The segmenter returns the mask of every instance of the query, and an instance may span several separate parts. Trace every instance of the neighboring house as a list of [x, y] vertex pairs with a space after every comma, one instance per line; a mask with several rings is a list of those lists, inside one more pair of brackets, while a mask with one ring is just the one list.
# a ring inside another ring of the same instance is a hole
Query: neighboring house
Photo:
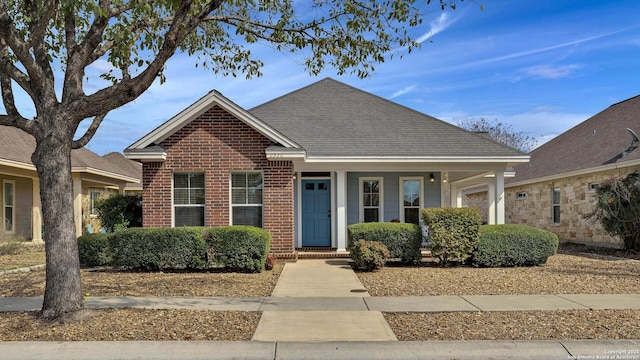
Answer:
[[595, 190], [600, 183], [614, 177], [619, 177], [640, 169], [640, 154], [638, 140], [635, 136], [640, 130], [640, 95], [613, 105], [539, 147], [530, 153], [531, 159], [529, 163], [515, 166], [516, 177], [506, 180], [506, 194], [507, 222], [527, 224], [554, 232], [563, 241], [581, 242], [609, 246], [621, 246], [622, 242], [609, 236], [598, 222], [584, 218], [593, 208]]
[[[2, 203], [2, 215], [3, 223], [0, 229], [0, 235], [19, 236], [38, 242], [43, 240], [43, 230], [46, 238], [46, 229], [42, 229], [42, 223], [40, 207], [40, 184], [35, 167], [31, 161], [31, 155], [35, 148], [35, 139], [18, 128], [0, 125], [0, 181], [2, 185], [0, 196]], [[98, 197], [104, 196], [109, 192], [123, 191], [128, 183], [140, 183], [140, 174], [136, 174], [129, 167], [125, 168], [114, 164], [107, 158], [101, 157], [87, 149], [81, 148], [72, 151], [72, 169], [74, 200], [74, 209], [77, 235], [81, 235], [95, 216], [93, 204]]]
[[[211, 92], [127, 148], [125, 157], [143, 162], [143, 224], [148, 227], [244, 225], [260, 226], [272, 233], [271, 251], [280, 257], [295, 256], [297, 248], [331, 248], [341, 252], [347, 249], [347, 225], [359, 222], [397, 220], [418, 223], [420, 207], [462, 206], [461, 189], [469, 184], [490, 183], [493, 202], [490, 222], [504, 223], [503, 189], [505, 168], [528, 161], [529, 156], [494, 141], [331, 79], [325, 79], [249, 110], [243, 109], [216, 91]], [[444, 193], [454, 194], [446, 199]]]

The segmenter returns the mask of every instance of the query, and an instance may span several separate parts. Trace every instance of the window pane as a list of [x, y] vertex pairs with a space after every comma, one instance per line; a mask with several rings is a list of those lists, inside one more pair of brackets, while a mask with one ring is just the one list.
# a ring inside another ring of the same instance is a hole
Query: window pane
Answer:
[[305, 185], [305, 189], [308, 190], [315, 190], [315, 183], [306, 183]]
[[174, 204], [189, 204], [189, 193], [188, 189], [175, 189], [174, 192]]
[[204, 180], [204, 173], [191, 173], [190, 175], [189, 173], [190, 179], [190, 187], [193, 188], [203, 188], [205, 187]]
[[372, 195], [364, 193], [366, 194], [363, 194], [363, 206], [371, 206], [371, 196]]
[[379, 220], [379, 209], [375, 208], [367, 208], [365, 209], [364, 210], [364, 222], [378, 222]]
[[204, 207], [187, 207], [175, 206], [175, 227], [186, 226], [204, 226]]
[[248, 173], [247, 176], [247, 183], [248, 187], [261, 187], [263, 182], [262, 179], [262, 173]]
[[417, 208], [405, 208], [404, 211], [404, 219], [406, 223], [420, 224], [419, 223], [419, 209]]
[[188, 188], [188, 174], [174, 174], [174, 188]]
[[379, 193], [379, 182], [374, 180], [375, 181], [371, 181], [371, 192], [374, 193]]
[[319, 183], [318, 186], [318, 190], [327, 190], [328, 188], [326, 183]]
[[190, 204], [204, 204], [205, 200], [204, 189], [192, 189], [190, 192]]
[[262, 227], [262, 206], [238, 206], [232, 208], [233, 214], [232, 219], [233, 225], [246, 225], [251, 226]]
[[378, 206], [380, 205], [379, 200], [379, 194], [372, 194], [371, 197], [371, 206]]
[[5, 183], [5, 205], [12, 206], [13, 206], [13, 196], [14, 198], [13, 189], [13, 183]]
[[242, 189], [232, 189], [232, 204], [246, 204], [246, 191], [243, 187]]
[[245, 187], [246, 185], [246, 174], [242, 173], [233, 173], [232, 176], [232, 187]]
[[263, 199], [262, 193], [262, 189], [249, 189], [248, 194], [248, 204], [262, 204], [262, 197]]
[[5, 207], [5, 225], [4, 230], [7, 231], [13, 231], [13, 208], [9, 207]]
[[556, 188], [557, 189], [553, 189], [552, 198], [552, 203], [555, 204], [560, 204], [560, 189]]
[[553, 206], [552, 209], [553, 223], [560, 223], [560, 207], [558, 206]]
[[363, 181], [363, 193], [371, 193], [371, 182], [369, 181]]

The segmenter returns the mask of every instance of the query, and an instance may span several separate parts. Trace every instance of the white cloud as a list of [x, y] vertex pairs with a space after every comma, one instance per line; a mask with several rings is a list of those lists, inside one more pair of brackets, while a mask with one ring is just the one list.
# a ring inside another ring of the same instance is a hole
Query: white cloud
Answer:
[[414, 84], [406, 87], [393, 93], [390, 98], [391, 99], [401, 96], [410, 92], [411, 92], [417, 88], [417, 85]]
[[543, 65], [539, 65], [531, 67], [526, 69], [526, 73], [533, 76], [538, 78], [553, 79], [557, 79], [562, 78], [569, 77], [574, 74], [575, 70], [579, 69], [583, 67], [583, 65], [575, 64], [570, 65], [559, 66]]
[[439, 33], [445, 30], [459, 19], [456, 17], [451, 17], [448, 12], [443, 12], [435, 20], [430, 22], [430, 30], [418, 38], [417, 37], [416, 42], [421, 43], [429, 39]]

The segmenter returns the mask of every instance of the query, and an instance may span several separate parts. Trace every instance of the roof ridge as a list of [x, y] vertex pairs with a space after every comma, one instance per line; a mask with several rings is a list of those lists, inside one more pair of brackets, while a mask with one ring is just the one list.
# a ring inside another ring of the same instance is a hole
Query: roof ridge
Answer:
[[632, 100], [640, 97], [640, 93], [639, 95], [636, 95], [624, 100], [611, 104], [609, 107], [613, 107], [619, 105], [624, 102]]

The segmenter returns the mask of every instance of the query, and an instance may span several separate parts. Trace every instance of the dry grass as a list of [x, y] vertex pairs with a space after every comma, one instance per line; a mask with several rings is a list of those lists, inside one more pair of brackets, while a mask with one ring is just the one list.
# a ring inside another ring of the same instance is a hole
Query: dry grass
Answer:
[[25, 251], [20, 252], [17, 254], [6, 254], [0, 255], [0, 272], [15, 269], [29, 267], [44, 264], [45, 262], [45, 254], [43, 245], [37, 245], [25, 244], [24, 247]]

